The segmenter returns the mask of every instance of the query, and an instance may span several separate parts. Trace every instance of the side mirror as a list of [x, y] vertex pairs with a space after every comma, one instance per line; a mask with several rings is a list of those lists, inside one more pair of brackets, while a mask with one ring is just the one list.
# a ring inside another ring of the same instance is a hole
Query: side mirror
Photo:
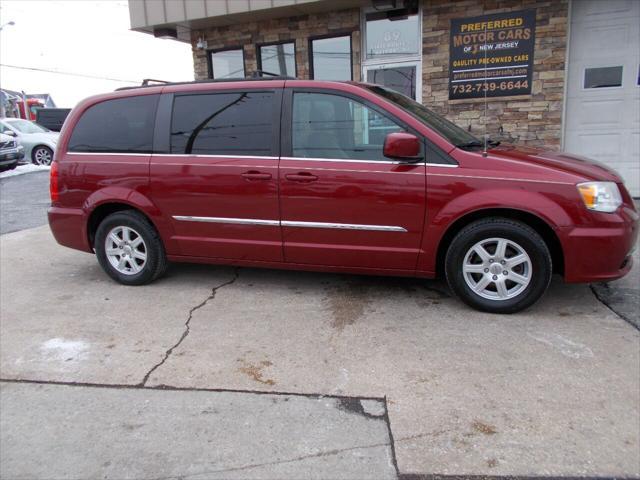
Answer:
[[13, 131], [9, 129], [8, 129], [3, 132], [6, 135], [13, 137], [17, 137], [17, 134]]
[[422, 158], [420, 155], [420, 140], [414, 135], [409, 133], [399, 132], [386, 134], [383, 151], [384, 156], [389, 158], [403, 161], [411, 163], [419, 162]]

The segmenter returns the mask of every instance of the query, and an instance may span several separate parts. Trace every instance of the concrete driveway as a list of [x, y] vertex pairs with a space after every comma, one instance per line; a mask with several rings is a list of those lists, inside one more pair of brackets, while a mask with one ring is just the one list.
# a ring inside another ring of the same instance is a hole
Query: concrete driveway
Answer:
[[429, 281], [175, 264], [164, 279], [145, 287], [123, 287], [106, 278], [92, 255], [59, 247], [45, 226], [0, 236], [0, 376], [3, 380], [0, 415], [0, 473], [3, 478], [408, 478], [438, 475], [600, 476], [634, 477], [640, 475], [640, 333], [599, 301], [587, 285], [565, 285], [556, 280], [541, 302], [521, 315], [499, 316], [474, 312], [451, 297], [443, 284]]

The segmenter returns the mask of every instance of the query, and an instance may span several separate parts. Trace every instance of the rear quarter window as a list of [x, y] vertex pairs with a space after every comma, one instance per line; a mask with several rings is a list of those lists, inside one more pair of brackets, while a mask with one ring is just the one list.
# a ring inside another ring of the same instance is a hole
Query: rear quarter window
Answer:
[[88, 108], [83, 114], [77, 123], [72, 133], [67, 151], [76, 152], [152, 153], [152, 148], [155, 117], [159, 95], [145, 95], [147, 96], [129, 97], [103, 101]]

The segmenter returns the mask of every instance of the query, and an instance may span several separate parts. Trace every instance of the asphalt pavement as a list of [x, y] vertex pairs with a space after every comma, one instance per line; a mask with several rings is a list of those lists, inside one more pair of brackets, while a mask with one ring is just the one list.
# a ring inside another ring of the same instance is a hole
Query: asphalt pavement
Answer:
[[[57, 246], [46, 225], [36, 228], [11, 210], [30, 203], [18, 192], [47, 187], [46, 174], [31, 174], [0, 180], [1, 218], [8, 212], [17, 231], [0, 238], [0, 478], [434, 478], [439, 475], [639, 477], [640, 471], [640, 332], [598, 299], [588, 285], [566, 285], [556, 278], [542, 301], [522, 314], [502, 316], [474, 312], [450, 296], [444, 284], [434, 281], [190, 265], [172, 265], [166, 277], [147, 287], [126, 287], [113, 283], [100, 269], [92, 255]], [[8, 190], [17, 192], [16, 203], [4, 201]]]
[[38, 226], [48, 223], [46, 211], [50, 203], [49, 190], [49, 175], [48, 171], [43, 171], [19, 175], [0, 179], [0, 234], [4, 234]]

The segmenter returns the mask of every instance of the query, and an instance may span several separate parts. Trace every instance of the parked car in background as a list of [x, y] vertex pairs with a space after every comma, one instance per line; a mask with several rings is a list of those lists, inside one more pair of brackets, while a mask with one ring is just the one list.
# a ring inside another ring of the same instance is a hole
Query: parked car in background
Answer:
[[17, 166], [18, 162], [24, 157], [24, 147], [20, 146], [14, 137], [0, 133], [0, 172], [13, 169]]
[[53, 159], [54, 154], [59, 136], [59, 132], [53, 132], [46, 128], [32, 121], [16, 118], [4, 118], [0, 120], [0, 133], [12, 136], [24, 147], [26, 160], [38, 165], [50, 165]]
[[143, 285], [161, 276], [169, 261], [176, 261], [403, 276], [445, 277], [455, 295], [476, 309], [498, 313], [514, 313], [531, 305], [545, 293], [554, 271], [570, 283], [616, 280], [629, 272], [638, 229], [638, 212], [619, 175], [604, 165], [570, 154], [482, 141], [408, 97], [376, 85], [347, 82], [272, 79], [243, 81], [217, 81], [133, 88], [83, 100], [67, 119], [51, 174], [50, 226], [58, 243], [95, 254], [99, 263], [110, 277], [125, 285]]
[[36, 113], [36, 122], [40, 125], [54, 132], [60, 132], [66, 118], [71, 110], [67, 108], [39, 108]]

